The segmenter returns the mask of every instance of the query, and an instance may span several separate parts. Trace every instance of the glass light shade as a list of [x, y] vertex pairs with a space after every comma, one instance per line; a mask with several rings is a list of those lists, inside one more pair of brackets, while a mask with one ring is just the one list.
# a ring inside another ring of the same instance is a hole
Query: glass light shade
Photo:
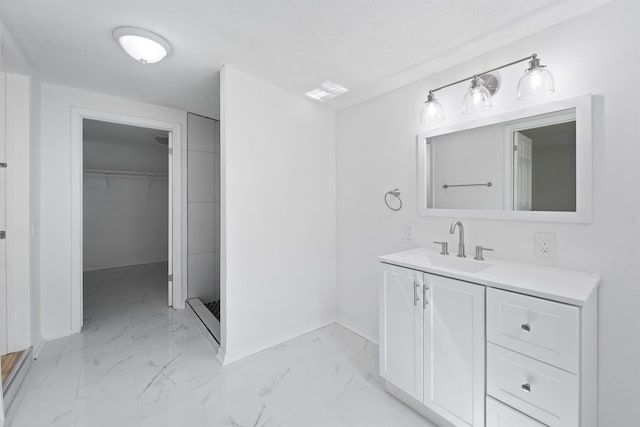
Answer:
[[171, 46], [164, 38], [154, 33], [141, 29], [130, 27], [119, 27], [114, 30], [113, 35], [114, 39], [116, 40], [129, 56], [144, 64], [150, 64], [158, 62], [165, 58], [171, 52]]
[[444, 110], [440, 102], [431, 95], [430, 94], [428, 101], [425, 102], [421, 110], [420, 117], [420, 123], [424, 125], [430, 125], [439, 122], [444, 121]]
[[538, 95], [551, 94], [555, 91], [553, 76], [547, 69], [539, 65], [538, 67], [530, 68], [526, 70], [524, 75], [520, 79], [518, 85], [518, 92], [517, 99], [521, 100], [530, 97]]
[[463, 113], [467, 114], [477, 110], [489, 109], [492, 108], [492, 104], [491, 95], [489, 91], [481, 80], [477, 78], [473, 78], [471, 86], [465, 95], [463, 102], [463, 107], [462, 109]]

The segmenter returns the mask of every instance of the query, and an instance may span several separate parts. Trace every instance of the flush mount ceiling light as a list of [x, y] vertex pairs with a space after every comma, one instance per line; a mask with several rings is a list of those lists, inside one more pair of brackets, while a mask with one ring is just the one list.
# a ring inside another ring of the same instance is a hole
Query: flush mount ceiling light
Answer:
[[527, 99], [536, 95], [545, 95], [552, 94], [555, 90], [553, 76], [540, 61], [535, 53], [529, 56], [466, 78], [448, 84], [429, 91], [427, 100], [421, 110], [420, 117], [420, 124], [429, 125], [445, 120], [444, 109], [434, 95], [436, 91], [471, 80], [471, 84], [463, 100], [462, 113], [469, 113], [479, 110], [486, 110], [492, 107], [492, 97], [498, 90], [500, 86], [500, 80], [498, 75], [493, 73], [499, 70], [529, 60], [529, 66], [518, 83], [518, 100]]
[[318, 101], [323, 102], [334, 98], [347, 92], [349, 90], [338, 84], [331, 81], [325, 81], [320, 87], [307, 92], [306, 93], [307, 96]]
[[129, 56], [144, 64], [150, 64], [158, 62], [165, 58], [171, 51], [171, 46], [167, 40], [155, 33], [143, 29], [132, 27], [118, 27], [113, 32], [113, 37]]

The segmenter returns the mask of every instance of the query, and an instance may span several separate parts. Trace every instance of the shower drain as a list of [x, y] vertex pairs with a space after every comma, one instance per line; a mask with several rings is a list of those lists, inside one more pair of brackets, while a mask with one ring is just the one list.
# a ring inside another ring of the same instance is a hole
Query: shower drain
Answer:
[[212, 302], [206, 303], [204, 304], [207, 309], [211, 312], [218, 321], [220, 321], [220, 302], [221, 301], [217, 300]]

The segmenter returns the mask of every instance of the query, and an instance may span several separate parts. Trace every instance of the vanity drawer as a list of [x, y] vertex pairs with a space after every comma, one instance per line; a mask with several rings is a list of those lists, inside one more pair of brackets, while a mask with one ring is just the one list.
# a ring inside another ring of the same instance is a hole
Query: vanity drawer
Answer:
[[580, 332], [578, 307], [505, 291], [489, 288], [487, 292], [487, 340], [494, 343], [574, 373], [579, 373], [579, 340]]
[[487, 397], [486, 402], [486, 426], [491, 427], [545, 427], [545, 425], [500, 402], [490, 397]]
[[487, 393], [491, 396], [551, 427], [577, 427], [579, 423], [579, 380], [578, 376], [490, 343], [487, 346]]

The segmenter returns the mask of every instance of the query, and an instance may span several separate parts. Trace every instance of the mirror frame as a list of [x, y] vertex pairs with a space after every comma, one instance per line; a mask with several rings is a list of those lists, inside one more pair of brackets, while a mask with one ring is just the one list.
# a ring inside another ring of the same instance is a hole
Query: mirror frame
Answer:
[[[592, 94], [587, 94], [497, 114], [428, 130], [417, 135], [418, 170], [418, 213], [422, 216], [517, 220], [531, 221], [584, 223], [592, 223], [593, 180], [592, 171]], [[428, 180], [430, 175], [431, 163], [428, 139], [456, 132], [482, 127], [526, 119], [541, 115], [558, 112], [575, 108], [576, 128], [576, 212], [466, 209], [447, 209], [427, 208], [428, 194], [431, 190]]]

